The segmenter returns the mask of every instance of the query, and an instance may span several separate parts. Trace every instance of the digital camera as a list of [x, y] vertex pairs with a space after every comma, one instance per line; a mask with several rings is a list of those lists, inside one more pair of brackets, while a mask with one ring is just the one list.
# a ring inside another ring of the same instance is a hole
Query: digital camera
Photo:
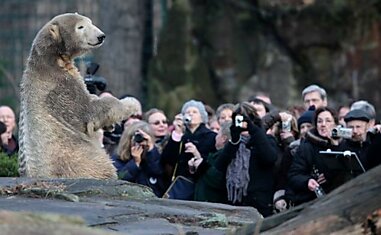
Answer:
[[282, 120], [282, 130], [285, 131], [290, 132], [291, 130], [291, 120], [288, 120], [283, 122]]
[[320, 198], [324, 196], [325, 195], [326, 195], [322, 187], [319, 185], [320, 186], [316, 187], [314, 191], [318, 199], [319, 198]]
[[190, 123], [192, 120], [191, 116], [187, 115], [184, 115], [183, 117], [183, 121], [186, 125], [190, 124]]
[[332, 138], [340, 138], [351, 139], [352, 137], [353, 132], [352, 128], [346, 128], [341, 126], [337, 126], [332, 130], [331, 135]]
[[236, 115], [235, 120], [235, 126], [237, 127], [239, 127], [243, 128], [243, 121], [244, 117], [241, 115]]

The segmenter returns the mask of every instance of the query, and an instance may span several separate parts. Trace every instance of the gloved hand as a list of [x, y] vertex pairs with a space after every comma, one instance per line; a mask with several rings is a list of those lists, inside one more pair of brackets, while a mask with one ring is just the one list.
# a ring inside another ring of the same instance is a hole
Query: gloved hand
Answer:
[[243, 130], [242, 128], [235, 125], [235, 119], [237, 115], [238, 114], [234, 112], [232, 115], [232, 122], [230, 127], [231, 141], [234, 143], [238, 142], [240, 138], [241, 133]]
[[247, 128], [248, 130], [250, 135], [253, 135], [255, 132], [255, 125], [253, 121], [248, 118], [246, 119], [245, 117], [245, 121], [247, 122]]
[[202, 163], [203, 159], [204, 158], [198, 157], [194, 157], [192, 158], [188, 161], [189, 171], [192, 174], [194, 174], [197, 170], [199, 166]]

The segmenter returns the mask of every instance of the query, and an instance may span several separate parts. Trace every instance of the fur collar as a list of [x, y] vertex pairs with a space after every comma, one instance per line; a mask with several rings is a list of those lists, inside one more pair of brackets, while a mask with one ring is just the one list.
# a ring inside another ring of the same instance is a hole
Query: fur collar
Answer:
[[305, 138], [307, 140], [313, 144], [314, 144], [320, 147], [325, 147], [323, 148], [329, 147], [335, 145], [330, 139], [320, 136], [317, 131], [316, 128], [314, 128], [312, 129], [306, 133]]

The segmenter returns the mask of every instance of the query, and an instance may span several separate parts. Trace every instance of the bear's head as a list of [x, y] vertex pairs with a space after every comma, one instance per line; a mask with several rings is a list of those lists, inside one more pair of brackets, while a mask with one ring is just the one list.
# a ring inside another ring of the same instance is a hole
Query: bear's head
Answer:
[[42, 28], [37, 35], [33, 43], [33, 50], [34, 48], [39, 55], [46, 55], [67, 56], [71, 58], [81, 55], [94, 48], [100, 47], [103, 43], [105, 38], [105, 34], [93, 24], [91, 20], [88, 18], [79, 14], [67, 13], [55, 17]]

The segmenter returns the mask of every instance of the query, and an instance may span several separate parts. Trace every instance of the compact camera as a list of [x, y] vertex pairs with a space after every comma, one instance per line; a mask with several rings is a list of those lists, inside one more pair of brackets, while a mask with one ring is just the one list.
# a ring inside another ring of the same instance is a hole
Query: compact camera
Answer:
[[322, 187], [319, 185], [320, 186], [316, 187], [314, 191], [318, 199], [319, 198], [320, 198], [324, 196], [325, 195], [326, 195]]
[[235, 119], [234, 122], [235, 120], [235, 125], [236, 127], [240, 127], [243, 128], [243, 123], [244, 117], [241, 115], [236, 115]]
[[183, 117], [183, 121], [186, 125], [190, 124], [190, 123], [192, 120], [191, 116], [187, 115], [184, 115]]
[[283, 122], [282, 120], [282, 130], [285, 131], [290, 132], [291, 130], [291, 120], [288, 120]]
[[353, 132], [352, 128], [346, 128], [341, 126], [337, 126], [332, 130], [331, 135], [332, 138], [340, 138], [351, 139], [352, 137]]
[[135, 133], [135, 136], [134, 134], [133, 139], [135, 142], [140, 144], [141, 143], [145, 140], [144, 136], [140, 133]]

